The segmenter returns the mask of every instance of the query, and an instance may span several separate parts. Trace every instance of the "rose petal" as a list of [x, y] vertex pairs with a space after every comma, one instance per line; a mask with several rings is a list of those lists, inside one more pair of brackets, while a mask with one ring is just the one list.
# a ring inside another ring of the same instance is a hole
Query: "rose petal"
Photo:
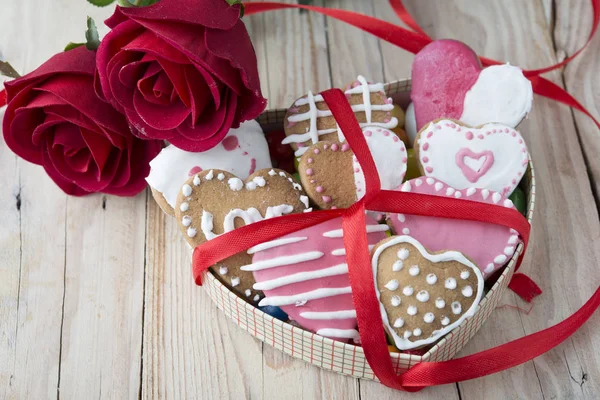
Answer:
[[[196, 63], [192, 63], [195, 69], [201, 76], [205, 81], [209, 88], [213, 98], [215, 104], [215, 108], [220, 108], [221, 104], [221, 92], [224, 87], [223, 83], [217, 80], [206, 70], [201, 66]], [[201, 79], [200, 77], [196, 79]]]
[[126, 116], [131, 126], [133, 135], [141, 139], [151, 139], [168, 140], [177, 135], [177, 131], [173, 130], [160, 130], [153, 128], [146, 123], [144, 121], [135, 110], [126, 110]]
[[161, 66], [167, 75], [182, 102], [187, 106], [185, 107], [190, 107], [191, 102], [190, 97], [187, 90], [187, 85], [185, 79], [185, 66], [178, 64], [173, 63], [167, 60], [162, 59], [158, 59], [158, 62]]
[[56, 170], [56, 169], [50, 160], [47, 152], [43, 152], [43, 159], [42, 164], [45, 171], [52, 180], [67, 194], [75, 196], [81, 196], [86, 195], [91, 193], [83, 189], [69, 180], [65, 178], [60, 174]]
[[[198, 119], [206, 107], [212, 102], [214, 97], [211, 94], [211, 90], [215, 89], [217, 85], [209, 86], [205, 80], [193, 66], [186, 66], [185, 71], [185, 80], [191, 100], [191, 106], [190, 106], [192, 117], [191, 125], [194, 127]], [[220, 92], [218, 95], [218, 99], [220, 99]]]
[[138, 90], [134, 94], [134, 106], [141, 119], [149, 126], [158, 130], [172, 130], [181, 124], [190, 114], [190, 110], [178, 99], [174, 102], [167, 105], [156, 105], [145, 100], [143, 95]]
[[114, 148], [110, 142], [103, 136], [95, 132], [85, 129], [80, 129], [80, 134], [82, 139], [85, 143], [91, 154], [93, 158], [95, 163], [100, 171], [104, 170], [104, 169], [109, 158], [111, 152]]
[[140, 53], [152, 55], [158, 58], [169, 61], [174, 63], [185, 64], [189, 63], [189, 59], [183, 55], [180, 51], [173, 47], [161, 38], [152, 32], [147, 30], [146, 30], [129, 43], [123, 47], [123, 50], [140, 52]]

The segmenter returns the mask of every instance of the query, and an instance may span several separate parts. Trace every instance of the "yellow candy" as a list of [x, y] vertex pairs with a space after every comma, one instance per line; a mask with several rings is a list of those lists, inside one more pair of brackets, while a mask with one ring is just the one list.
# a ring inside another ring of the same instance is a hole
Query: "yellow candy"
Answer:
[[398, 120], [398, 128], [403, 128], [405, 124], [405, 114], [403, 110], [399, 105], [395, 104], [392, 110], [391, 111], [391, 116], [397, 118]]
[[400, 353], [400, 350], [396, 348], [396, 347], [392, 345], [388, 345], [388, 349], [390, 353]]
[[404, 179], [405, 181], [416, 178], [422, 175], [418, 165], [417, 159], [415, 158], [414, 149], [407, 149], [407, 169], [406, 174]]

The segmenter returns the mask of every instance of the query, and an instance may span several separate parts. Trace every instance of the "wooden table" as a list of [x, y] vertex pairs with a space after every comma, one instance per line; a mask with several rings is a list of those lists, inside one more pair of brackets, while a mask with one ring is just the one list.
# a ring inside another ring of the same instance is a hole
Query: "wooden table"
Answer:
[[[98, 195], [82, 198], [66, 197], [38, 167], [16, 158], [2, 142], [0, 151], [0, 273], [0, 399], [158, 398], [351, 399], [409, 398], [371, 381], [361, 381], [324, 371], [287, 356], [252, 338], [221, 314], [191, 278], [189, 253], [172, 218], [163, 215], [147, 191], [132, 199]], [[537, 200], [531, 246], [522, 267], [545, 291], [528, 314], [513, 307], [529, 308], [511, 292], [505, 294], [504, 303], [460, 354], [467, 355], [543, 329], [566, 318], [588, 299], [600, 282], [600, 225], [598, 213], [600, 182], [600, 133], [584, 115], [537, 96], [532, 114], [521, 126], [536, 166]], [[305, 92], [343, 85], [360, 73], [374, 81], [388, 81], [409, 76], [412, 55], [348, 26], [316, 14], [289, 10], [244, 18], [256, 47], [263, 89], [271, 107], [285, 107]], [[450, 37], [465, 40], [480, 54], [528, 68], [544, 67], [566, 57], [583, 44], [592, 21], [588, 0], [556, 0], [412, 1], [406, 5], [427, 33], [436, 38]], [[600, 316], [599, 312], [579, 331], [555, 350], [517, 368], [478, 380], [426, 389], [410, 398], [479, 399], [549, 399], [600, 398]], [[83, 0], [4, 1], [0, 6], [0, 55], [25, 74], [70, 41], [82, 41], [86, 14], [94, 17], [99, 25], [113, 10], [94, 8]], [[549, 79], [566, 88], [597, 116], [600, 111], [600, 34], [588, 49], [564, 70], [546, 74]], [[325, 5], [358, 11], [398, 23], [386, 0], [326, 0]]]

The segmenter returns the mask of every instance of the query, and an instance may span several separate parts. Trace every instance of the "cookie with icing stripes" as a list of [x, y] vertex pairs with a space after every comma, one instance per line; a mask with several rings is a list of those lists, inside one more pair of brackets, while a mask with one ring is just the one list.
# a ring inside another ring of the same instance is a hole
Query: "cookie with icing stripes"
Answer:
[[489, 123], [477, 128], [471, 127], [449, 119], [440, 119], [428, 124], [419, 131], [416, 142], [416, 156], [422, 171], [425, 176], [438, 179], [455, 188], [460, 190], [472, 187], [500, 192], [504, 195], [509, 196], [519, 183], [526, 171], [528, 164], [528, 150], [523, 138], [519, 132], [505, 125], [494, 123]]
[[[461, 220], [425, 216], [398, 214], [388, 214], [388, 223], [396, 234], [409, 235], [413, 237], [430, 250], [435, 251], [450, 249], [458, 250], [468, 256], [481, 269], [484, 279], [500, 268], [512, 257], [520, 241], [516, 231], [508, 227], [475, 221]], [[500, 193], [485, 189], [470, 188], [457, 190], [436, 179], [429, 177], [421, 177], [405, 182], [400, 191], [432, 195], [487, 203], [511, 208], [515, 208], [511, 200]]]
[[[348, 143], [344, 142], [330, 142], [324, 141], [310, 146], [300, 159], [298, 169], [300, 179], [308, 195], [314, 203], [323, 209], [344, 208], [349, 206], [365, 195], [366, 184], [363, 171]], [[372, 127], [367, 127], [362, 130], [366, 141], [377, 168], [382, 189], [389, 190], [396, 190], [400, 188], [407, 168], [407, 153], [404, 143], [392, 132], [384, 128]]]
[[434, 343], [457, 327], [467, 318], [473, 316], [482, 297], [484, 285], [482, 274], [475, 264], [459, 251], [445, 251], [431, 254], [424, 246], [411, 236], [391, 236], [378, 244], [372, 249], [372, 268], [376, 292], [385, 329], [393, 339], [396, 347], [401, 350], [415, 349]]
[[[276, 169], [265, 169], [257, 171], [244, 180], [226, 171], [213, 169], [200, 172], [190, 177], [181, 188], [176, 200], [175, 215], [185, 240], [193, 247], [239, 227], [273, 217], [308, 211], [308, 199], [301, 187], [288, 172]], [[256, 304], [262, 297], [262, 292], [253, 288], [255, 282], [251, 272], [241, 270], [240, 266], [251, 263], [252, 256], [245, 252], [241, 252], [222, 261], [211, 268], [224, 284], [241, 297]]]
[[[261, 300], [259, 306], [278, 306], [303, 328], [324, 336], [344, 341], [358, 338], [356, 315], [351, 292], [343, 238], [342, 221], [340, 217], [293, 233], [280, 238], [251, 248], [248, 253], [252, 254], [252, 263], [240, 268], [245, 271], [252, 271], [256, 281], [253, 288], [264, 292], [265, 298]], [[371, 217], [367, 216], [366, 232], [370, 247], [385, 238], [389, 227], [384, 224], [377, 224]]]
[[[334, 118], [323, 98], [320, 94], [314, 94], [309, 91], [307, 95], [300, 98], [288, 109], [284, 122], [284, 129], [287, 137], [281, 142], [285, 144], [291, 144], [297, 157], [302, 156], [309, 146], [323, 140], [332, 141], [343, 141], [344, 139]], [[398, 119], [391, 114], [394, 107], [393, 101], [385, 95], [383, 83], [369, 83], [363, 76], [358, 76], [357, 80], [345, 87], [345, 93], [358, 121], [362, 127], [369, 126], [375, 126], [388, 129], [395, 129], [398, 125]]]

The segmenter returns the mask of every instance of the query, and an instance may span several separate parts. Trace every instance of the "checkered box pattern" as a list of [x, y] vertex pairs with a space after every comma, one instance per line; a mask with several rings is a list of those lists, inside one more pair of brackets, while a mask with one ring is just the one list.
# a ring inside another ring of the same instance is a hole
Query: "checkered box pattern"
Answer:
[[[294, 357], [298, 358], [322, 368], [358, 378], [377, 380], [367, 361], [361, 347], [328, 339], [276, 319], [266, 314], [239, 298], [209, 272], [205, 272], [203, 277], [204, 287], [217, 306], [221, 310], [238, 325], [253, 336], [269, 345]], [[400, 373], [423, 361], [445, 361], [450, 359], [461, 350], [467, 341], [474, 336], [497, 306], [511, 280], [517, 260], [524, 248], [521, 243], [502, 274], [480, 303], [473, 317], [466, 319], [462, 324], [447, 335], [422, 356], [402, 353], [390, 353], [396, 372]], [[529, 168], [520, 186], [527, 195], [528, 206], [527, 219], [532, 222], [535, 198], [535, 179], [533, 165], [530, 158]], [[271, 125], [282, 124], [286, 112], [285, 108], [265, 111], [257, 120], [263, 125]], [[410, 80], [402, 80], [385, 84], [385, 89], [388, 96], [392, 96], [410, 91], [411, 84]]]

